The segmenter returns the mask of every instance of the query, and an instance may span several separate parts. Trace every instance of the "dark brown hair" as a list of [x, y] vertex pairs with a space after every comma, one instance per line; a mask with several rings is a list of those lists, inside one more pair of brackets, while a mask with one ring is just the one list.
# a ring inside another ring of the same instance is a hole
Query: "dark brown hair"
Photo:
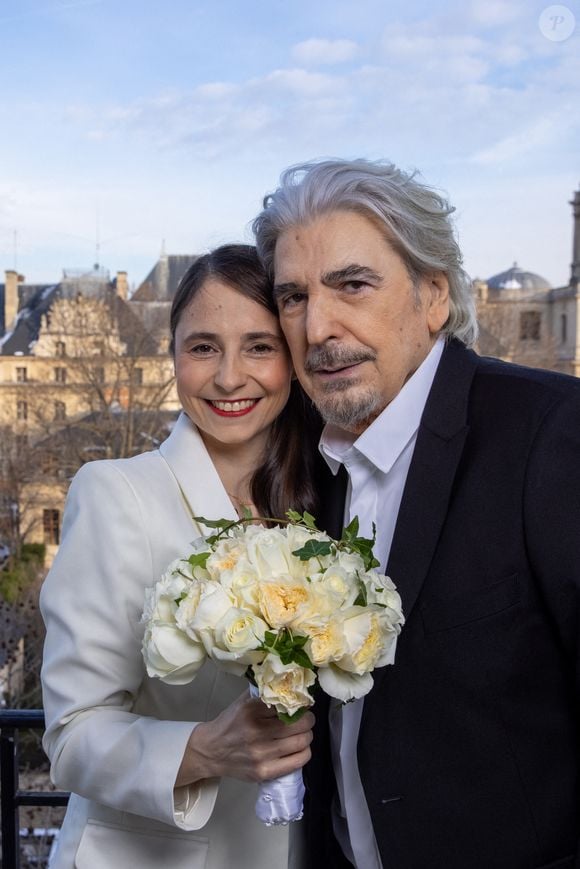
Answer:
[[[271, 426], [262, 464], [254, 472], [250, 486], [252, 499], [260, 515], [281, 518], [289, 508], [316, 513], [316, 478], [319, 459], [317, 445], [322, 425], [321, 419], [295, 379], [291, 385], [288, 402]], [[277, 316], [277, 309], [272, 296], [272, 286], [253, 246], [241, 244], [229, 244], [221, 246], [197, 259], [182, 278], [173, 300], [170, 317], [171, 353], [175, 353], [175, 333], [182, 314], [208, 278], [220, 280]]]

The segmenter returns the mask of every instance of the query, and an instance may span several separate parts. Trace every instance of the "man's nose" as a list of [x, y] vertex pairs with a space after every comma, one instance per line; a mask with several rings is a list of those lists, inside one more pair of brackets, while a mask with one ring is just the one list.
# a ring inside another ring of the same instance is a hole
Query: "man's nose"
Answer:
[[331, 294], [324, 291], [320, 293], [311, 293], [308, 299], [306, 318], [306, 337], [309, 345], [320, 345], [329, 340], [340, 338], [344, 330], [338, 315], [336, 301]]
[[247, 375], [242, 360], [236, 355], [226, 353], [221, 358], [220, 363], [216, 371], [214, 379], [215, 384], [224, 392], [231, 393], [244, 385], [247, 379]]

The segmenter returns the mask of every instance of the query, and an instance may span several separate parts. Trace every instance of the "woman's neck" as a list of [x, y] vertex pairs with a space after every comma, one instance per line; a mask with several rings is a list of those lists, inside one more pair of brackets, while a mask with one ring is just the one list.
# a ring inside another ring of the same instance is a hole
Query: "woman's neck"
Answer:
[[252, 476], [263, 460], [266, 438], [253, 440], [247, 443], [230, 445], [217, 442], [200, 432], [203, 441], [225, 489], [232, 500], [241, 504], [251, 505], [251, 495], [250, 488]]

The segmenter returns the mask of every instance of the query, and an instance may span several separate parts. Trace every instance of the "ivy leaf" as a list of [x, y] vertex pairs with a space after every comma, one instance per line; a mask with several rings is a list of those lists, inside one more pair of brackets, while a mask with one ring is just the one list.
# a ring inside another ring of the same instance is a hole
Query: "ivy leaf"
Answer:
[[299, 549], [293, 551], [292, 554], [298, 557], [300, 560], [305, 561], [317, 557], [331, 554], [331, 541], [308, 540], [304, 546]]
[[254, 518], [251, 510], [247, 505], [243, 504], [241, 506], [241, 514], [242, 514], [241, 518], [245, 520], [253, 519]]
[[358, 516], [355, 516], [349, 524], [343, 530], [341, 540], [345, 542], [349, 543], [355, 540], [358, 534], [359, 528], [359, 521]]
[[209, 552], [196, 553], [189, 556], [188, 561], [192, 568], [199, 566], [206, 569], [206, 564], [209, 557], [211, 553]]

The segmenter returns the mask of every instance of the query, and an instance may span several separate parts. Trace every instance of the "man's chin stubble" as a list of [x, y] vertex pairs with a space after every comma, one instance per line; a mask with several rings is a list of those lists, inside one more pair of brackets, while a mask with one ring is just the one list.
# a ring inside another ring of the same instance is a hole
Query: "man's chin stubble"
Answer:
[[371, 392], [351, 398], [346, 394], [347, 388], [352, 386], [351, 381], [335, 381], [330, 388], [325, 388], [322, 393], [313, 400], [325, 422], [335, 425], [348, 431], [360, 433], [377, 417], [382, 410], [380, 395], [375, 392]]

